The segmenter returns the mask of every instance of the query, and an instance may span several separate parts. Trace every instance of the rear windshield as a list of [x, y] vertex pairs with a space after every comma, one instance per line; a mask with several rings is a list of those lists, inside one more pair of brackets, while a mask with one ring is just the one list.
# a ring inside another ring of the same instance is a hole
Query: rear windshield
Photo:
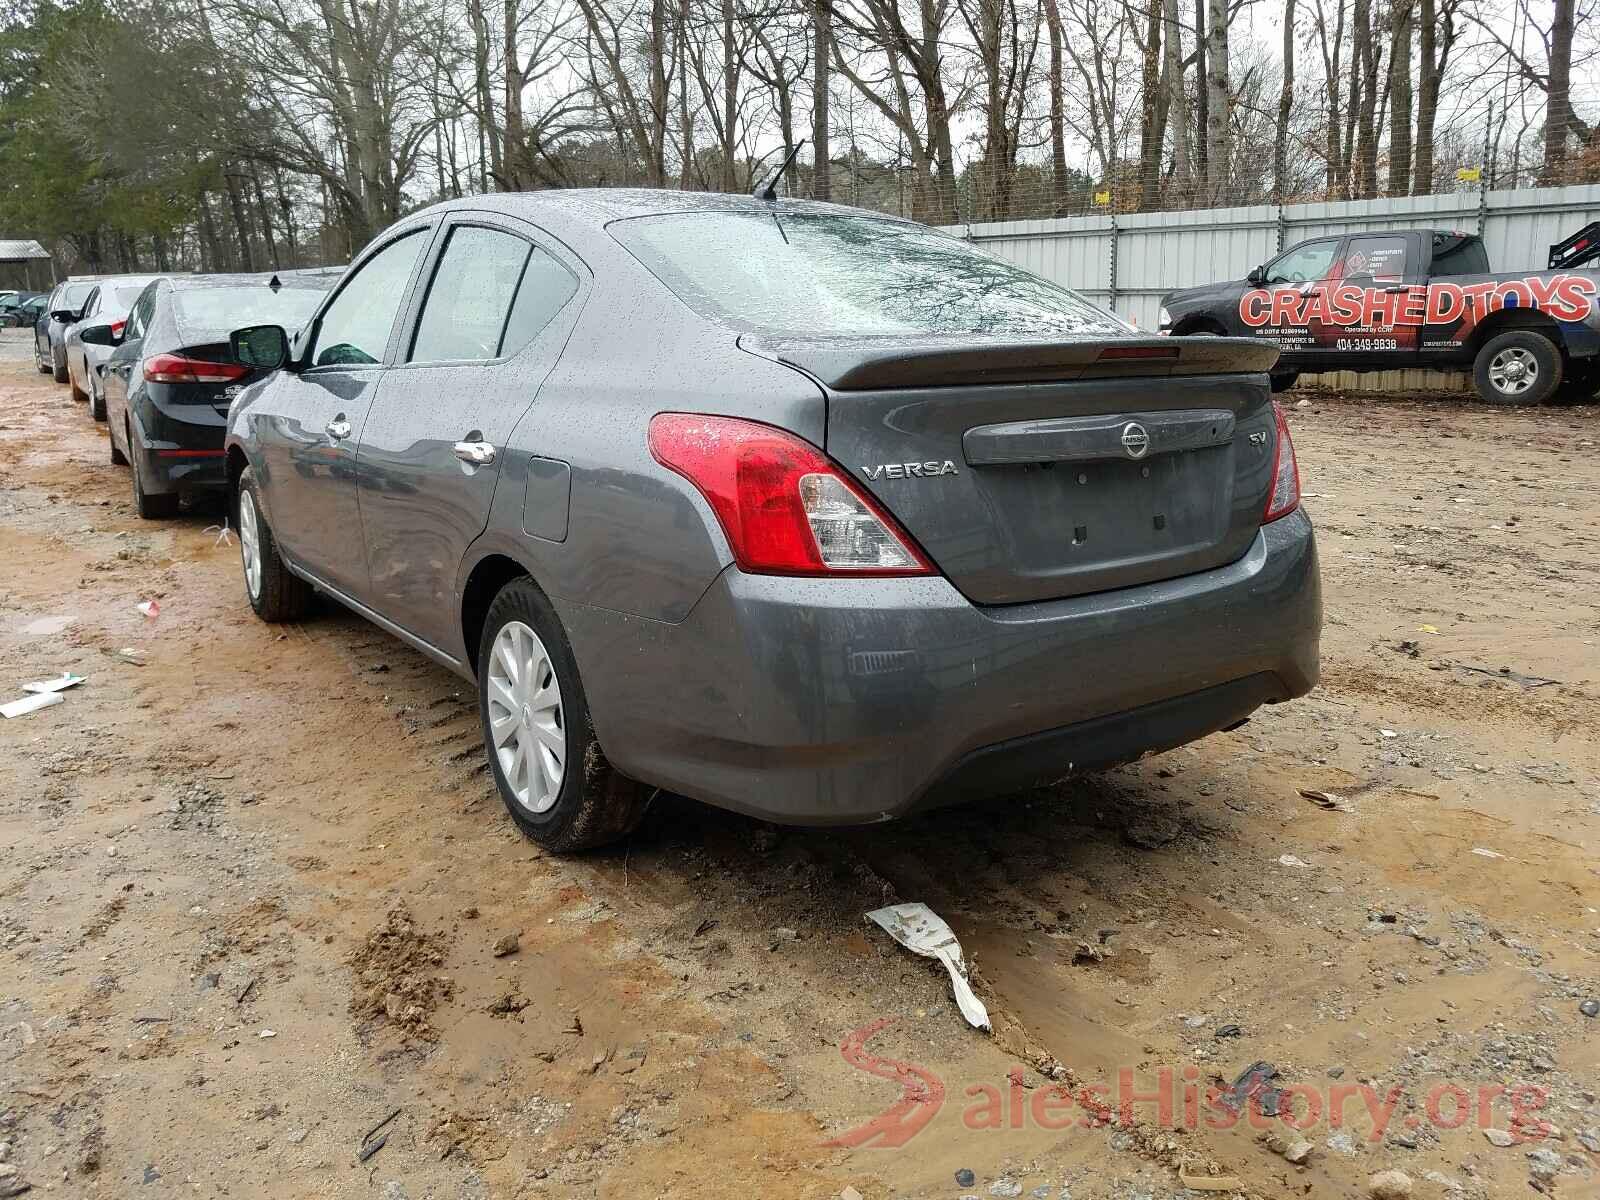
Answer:
[[259, 286], [216, 287], [176, 290], [173, 295], [175, 318], [187, 335], [200, 331], [225, 333], [251, 325], [272, 324], [281, 325], [292, 334], [309, 319], [325, 293], [317, 288], [283, 288], [276, 292], [263, 285]]
[[136, 301], [142, 292], [145, 285], [134, 285], [123, 287], [114, 288], [115, 301], [124, 309], [131, 308], [132, 304]]
[[1127, 336], [1128, 327], [1081, 297], [952, 236], [903, 222], [833, 214], [699, 212], [628, 219], [611, 224], [612, 233], [662, 282], [697, 311], [747, 330], [779, 334], [897, 335], [1022, 334], [1081, 336]]

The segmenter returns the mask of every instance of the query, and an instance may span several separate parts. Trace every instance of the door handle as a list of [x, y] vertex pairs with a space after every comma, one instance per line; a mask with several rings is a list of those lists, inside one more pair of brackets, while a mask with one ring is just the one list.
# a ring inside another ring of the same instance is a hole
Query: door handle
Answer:
[[496, 449], [491, 443], [481, 441], [461, 441], [454, 444], [453, 451], [454, 455], [463, 462], [476, 466], [490, 465], [496, 460]]
[[351, 434], [351, 425], [344, 415], [340, 414], [326, 425], [325, 430], [329, 437], [335, 441], [342, 440]]
[[1393, 286], [1386, 286], [1381, 290], [1387, 294], [1399, 294], [1408, 292], [1410, 289], [1410, 285], [1397, 285]]

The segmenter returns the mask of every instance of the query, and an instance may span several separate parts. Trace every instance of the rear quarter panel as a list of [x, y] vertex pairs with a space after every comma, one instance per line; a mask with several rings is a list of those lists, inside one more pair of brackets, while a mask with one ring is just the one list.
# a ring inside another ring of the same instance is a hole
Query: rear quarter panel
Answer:
[[[648, 423], [657, 412], [680, 411], [735, 416], [783, 427], [820, 446], [826, 429], [822, 390], [800, 372], [739, 350], [736, 332], [698, 317], [616, 244], [584, 247], [583, 256], [593, 272], [593, 287], [562, 356], [513, 434], [488, 529], [473, 547], [461, 570], [463, 584], [474, 566], [489, 554], [502, 553], [525, 563], [548, 594], [569, 601], [666, 622], [680, 622], [732, 557], [714, 515], [693, 484], [654, 461], [647, 444]], [[548, 486], [568, 468], [559, 488], [570, 496], [566, 522], [549, 521], [544, 530], [565, 538], [542, 537], [525, 529], [524, 508], [532, 463], [535, 486]]]

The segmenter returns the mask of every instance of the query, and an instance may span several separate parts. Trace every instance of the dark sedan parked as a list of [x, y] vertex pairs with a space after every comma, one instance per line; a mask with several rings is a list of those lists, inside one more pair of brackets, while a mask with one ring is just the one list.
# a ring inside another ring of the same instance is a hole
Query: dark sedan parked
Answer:
[[52, 374], [57, 383], [68, 383], [65, 338], [67, 329], [78, 320], [83, 305], [97, 284], [97, 277], [78, 277], [58, 283], [52, 291], [34, 325], [36, 366], [41, 374]]
[[0, 302], [0, 327], [26, 328], [34, 325], [43, 311], [47, 296], [43, 293], [33, 293], [21, 292], [12, 294], [10, 298]]
[[141, 291], [120, 331], [102, 325], [85, 328], [83, 340], [114, 347], [101, 375], [113, 463], [131, 463], [134, 499], [140, 515], [151, 519], [176, 515], [182, 495], [222, 491], [227, 487], [223, 443], [228, 405], [241, 388], [260, 374], [230, 358], [227, 332], [240, 324], [268, 321], [294, 327], [309, 316], [332, 282], [322, 277], [291, 275], [284, 278], [253, 276], [183, 276], [158, 278]]
[[235, 356], [278, 372], [244, 390], [232, 408], [227, 442], [248, 599], [265, 621], [299, 617], [315, 586], [477, 684], [490, 770], [513, 817], [530, 836], [558, 850], [602, 843], [628, 831], [659, 788], [788, 823], [872, 823], [940, 802], [1009, 792], [1179, 744], [1241, 722], [1259, 705], [1302, 695], [1316, 681], [1321, 599], [1315, 549], [1285, 421], [1268, 393], [1275, 349], [1238, 340], [1147, 338], [1082, 299], [962, 241], [909, 222], [831, 205], [673, 192], [547, 192], [455, 200], [408, 217], [371, 244], [297, 340], [270, 326], [235, 331]]

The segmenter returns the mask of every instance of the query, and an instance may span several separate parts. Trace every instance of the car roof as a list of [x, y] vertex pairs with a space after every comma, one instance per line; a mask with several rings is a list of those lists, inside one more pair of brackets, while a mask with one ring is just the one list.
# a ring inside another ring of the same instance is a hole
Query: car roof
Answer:
[[340, 269], [325, 271], [285, 271], [281, 273], [248, 273], [171, 276], [164, 277], [179, 290], [195, 290], [207, 288], [234, 287], [269, 287], [275, 278], [283, 288], [328, 290]]
[[864, 217], [912, 224], [905, 219], [848, 206], [803, 199], [762, 200], [748, 194], [679, 191], [670, 189], [605, 188], [597, 189], [552, 189], [530, 192], [483, 194], [446, 201], [423, 211], [429, 213], [463, 210], [494, 211], [535, 219], [542, 214], [560, 214], [576, 220], [603, 224], [623, 218], [697, 211], [798, 214], [805, 215], [828, 214]]

